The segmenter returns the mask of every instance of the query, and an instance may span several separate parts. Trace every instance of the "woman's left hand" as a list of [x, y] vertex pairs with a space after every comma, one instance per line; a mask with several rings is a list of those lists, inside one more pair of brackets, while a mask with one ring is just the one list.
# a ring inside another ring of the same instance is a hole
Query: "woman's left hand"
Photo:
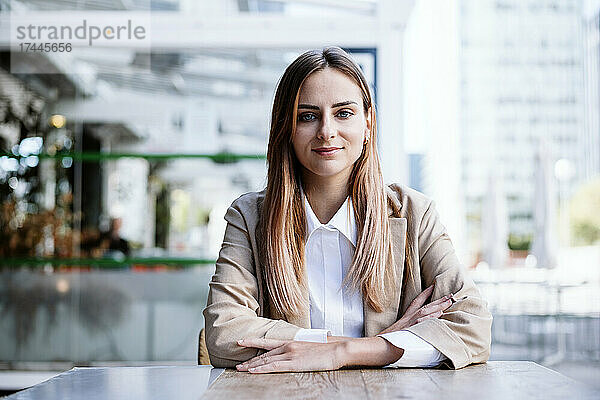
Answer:
[[238, 371], [246, 371], [252, 373], [287, 372], [296, 371], [312, 371], [335, 370], [344, 366], [343, 353], [343, 341], [331, 343], [321, 343], [300, 341], [257, 338], [255, 339], [246, 339], [238, 341], [238, 345], [243, 346], [268, 350], [268, 352], [264, 353], [236, 366]]

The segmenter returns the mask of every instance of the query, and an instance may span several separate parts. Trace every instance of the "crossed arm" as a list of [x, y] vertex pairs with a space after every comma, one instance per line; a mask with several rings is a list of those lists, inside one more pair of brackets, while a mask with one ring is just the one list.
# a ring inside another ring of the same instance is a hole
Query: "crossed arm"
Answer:
[[[254, 367], [262, 367], [250, 372], [269, 372], [277, 370], [306, 370], [333, 369], [345, 366], [360, 365], [385, 366], [401, 358], [403, 351], [379, 336], [364, 338], [329, 337], [328, 343], [294, 342], [294, 337], [300, 328], [285, 321], [259, 317], [258, 284], [254, 269], [254, 259], [249, 230], [242, 210], [254, 207], [243, 202], [249, 200], [242, 197], [234, 202], [225, 215], [227, 226], [223, 244], [210, 287], [208, 302], [204, 313], [206, 328], [206, 341], [212, 365], [222, 367], [237, 367], [243, 370]], [[489, 354], [491, 316], [472, 281], [462, 275], [453, 247], [431, 203], [422, 217], [418, 233], [422, 281], [432, 285], [416, 297], [402, 317], [381, 333], [406, 329], [433, 345], [452, 362], [453, 368], [461, 368], [471, 363], [485, 361]], [[451, 305], [443, 296], [456, 290], [461, 300]], [[430, 296], [436, 301], [424, 304]]]
[[[268, 352], [235, 366], [238, 370], [253, 373], [264, 373], [275, 372], [332, 370], [344, 367], [359, 366], [381, 367], [395, 362], [402, 357], [404, 350], [393, 345], [385, 339], [379, 336], [363, 338], [353, 338], [334, 336], [330, 336], [327, 343], [320, 343], [259, 338], [255, 339], [244, 339], [236, 342], [240, 346], [263, 349]], [[427, 319], [440, 317], [443, 313], [453, 302], [452, 296], [448, 295], [428, 304], [424, 304], [433, 291], [433, 284], [415, 298], [402, 318], [380, 333], [399, 331]]]

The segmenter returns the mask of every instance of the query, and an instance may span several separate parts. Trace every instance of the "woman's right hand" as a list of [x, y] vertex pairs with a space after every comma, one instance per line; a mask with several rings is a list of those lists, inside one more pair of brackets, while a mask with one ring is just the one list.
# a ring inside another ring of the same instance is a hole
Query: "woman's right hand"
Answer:
[[427, 288], [414, 299], [402, 317], [392, 325], [379, 333], [381, 334], [401, 330], [421, 322], [427, 319], [438, 318], [442, 315], [444, 311], [452, 305], [452, 293], [428, 304], [424, 304], [430, 296], [433, 290], [433, 284]]

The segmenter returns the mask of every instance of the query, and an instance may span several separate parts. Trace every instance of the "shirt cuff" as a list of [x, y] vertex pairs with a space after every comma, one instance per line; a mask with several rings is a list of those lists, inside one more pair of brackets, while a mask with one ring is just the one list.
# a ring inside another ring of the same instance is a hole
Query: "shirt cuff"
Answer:
[[323, 343], [327, 343], [327, 336], [331, 336], [331, 331], [324, 329], [311, 329], [301, 328], [296, 334], [294, 338], [295, 341], [303, 341]]
[[396, 347], [403, 349], [404, 352], [400, 359], [393, 363], [384, 367], [417, 367], [422, 368], [433, 367], [438, 365], [447, 358], [429, 343], [411, 332], [402, 330], [378, 335], [383, 338]]

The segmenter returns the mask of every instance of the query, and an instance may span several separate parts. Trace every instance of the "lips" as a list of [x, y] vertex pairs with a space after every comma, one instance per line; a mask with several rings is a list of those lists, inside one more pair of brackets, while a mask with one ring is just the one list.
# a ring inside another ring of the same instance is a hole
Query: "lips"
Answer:
[[336, 153], [343, 148], [337, 147], [321, 147], [319, 148], [313, 149], [313, 151], [320, 155], [331, 155]]

